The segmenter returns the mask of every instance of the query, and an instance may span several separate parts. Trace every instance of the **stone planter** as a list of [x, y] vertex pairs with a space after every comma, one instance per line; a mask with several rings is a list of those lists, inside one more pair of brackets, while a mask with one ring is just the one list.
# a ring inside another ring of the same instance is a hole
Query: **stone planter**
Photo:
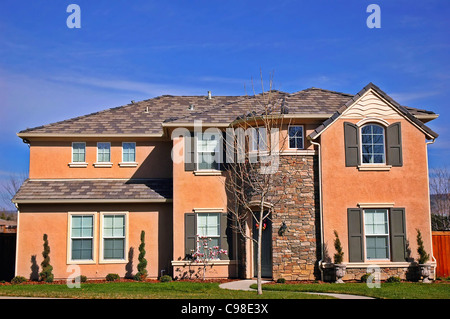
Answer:
[[336, 279], [335, 283], [343, 283], [345, 282], [341, 279], [345, 276], [346, 270], [346, 265], [342, 264], [335, 264], [334, 267], [335, 267], [335, 271]]
[[423, 283], [431, 283], [431, 281], [429, 278], [429, 277], [431, 273], [431, 265], [427, 264], [419, 264], [420, 270], [420, 274], [423, 278]]

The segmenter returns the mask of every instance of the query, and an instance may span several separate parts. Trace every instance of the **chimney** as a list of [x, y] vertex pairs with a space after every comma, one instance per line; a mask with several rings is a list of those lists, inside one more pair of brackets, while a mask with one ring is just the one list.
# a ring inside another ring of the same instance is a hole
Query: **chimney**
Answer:
[[212, 91], [208, 91], [208, 99], [212, 99], [211, 92]]

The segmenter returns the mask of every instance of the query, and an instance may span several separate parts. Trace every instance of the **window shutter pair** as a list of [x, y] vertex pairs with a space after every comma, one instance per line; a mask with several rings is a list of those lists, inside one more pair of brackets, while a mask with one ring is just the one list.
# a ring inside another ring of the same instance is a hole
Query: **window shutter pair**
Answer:
[[[405, 261], [407, 257], [406, 244], [405, 212], [405, 208], [391, 208], [389, 212], [390, 242], [390, 257], [392, 262], [400, 262]], [[349, 262], [364, 262], [364, 242], [363, 209], [351, 208], [348, 211], [348, 234]]]
[[[192, 255], [196, 250], [196, 239], [197, 221], [197, 217], [195, 213], [186, 213], [185, 216], [185, 259], [192, 259]], [[228, 255], [220, 254], [220, 259], [225, 260], [229, 260], [229, 255], [228, 232], [227, 234], [228, 226], [228, 219], [226, 213], [221, 213], [220, 216], [220, 248], [228, 251]]]
[[[194, 132], [190, 132], [190, 136], [184, 136], [184, 153], [185, 171], [196, 171], [196, 158], [195, 154], [196, 150], [196, 142], [195, 144], [196, 139], [194, 135]], [[227, 151], [226, 142], [226, 132], [223, 132], [222, 149], [221, 157], [219, 156], [221, 162], [220, 167], [221, 170], [227, 170], [227, 156], [226, 149]], [[230, 160], [232, 155], [228, 154], [228, 161]]]
[[[344, 122], [344, 132], [345, 154], [345, 162], [347, 167], [355, 167], [361, 164], [361, 157], [359, 133], [359, 126], [349, 122]], [[402, 157], [401, 126], [401, 122], [397, 122], [390, 125], [385, 129], [386, 139], [386, 164], [394, 166], [403, 166]]]

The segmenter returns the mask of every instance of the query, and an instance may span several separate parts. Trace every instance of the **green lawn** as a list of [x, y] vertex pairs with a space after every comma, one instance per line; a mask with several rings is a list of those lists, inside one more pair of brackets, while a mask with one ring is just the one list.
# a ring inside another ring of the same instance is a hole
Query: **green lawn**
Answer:
[[419, 283], [403, 282], [401, 283], [382, 283], [380, 288], [370, 288], [364, 283], [354, 283], [336, 284], [332, 283], [324, 284], [269, 284], [263, 285], [263, 292], [265, 293], [270, 291], [287, 292], [316, 292], [327, 293], [325, 292], [338, 293], [360, 295], [386, 299], [450, 299], [450, 283], [435, 283], [427, 284]]
[[225, 290], [220, 288], [218, 283], [208, 283], [180, 281], [166, 283], [152, 282], [122, 282], [100, 283], [87, 283], [81, 284], [81, 288], [69, 288], [63, 284], [47, 284], [31, 285], [25, 284], [0, 286], [0, 295], [13, 296], [91, 299], [138, 299], [142, 298], [161, 299], [257, 299], [261, 298], [274, 299], [319, 299], [331, 297], [303, 293], [306, 292], [326, 292], [362, 295], [387, 299], [450, 299], [450, 283], [434, 283], [430, 284], [414, 283], [382, 283], [380, 288], [368, 288], [366, 284], [362, 283], [328, 284], [269, 284], [263, 285], [263, 295], [259, 296], [254, 292]]
[[258, 296], [256, 292], [248, 291], [236, 291], [221, 289], [218, 283], [202, 283], [196, 282], [176, 281], [165, 283], [125, 282], [97, 283], [87, 283], [81, 284], [81, 288], [69, 288], [65, 285], [61, 284], [49, 284], [31, 285], [25, 284], [0, 286], [0, 295], [11, 296], [36, 297], [76, 298], [85, 299], [114, 299], [118, 298], [123, 299], [137, 299], [141, 298], [162, 299], [256, 299], [260, 298], [277, 299], [320, 299], [329, 297], [320, 296], [288, 291], [267, 291], [262, 296]]

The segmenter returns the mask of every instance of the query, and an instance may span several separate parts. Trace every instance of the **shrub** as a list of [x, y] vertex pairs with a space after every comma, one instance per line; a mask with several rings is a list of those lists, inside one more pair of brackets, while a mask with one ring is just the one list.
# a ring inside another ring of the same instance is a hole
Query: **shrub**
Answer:
[[393, 276], [389, 277], [386, 281], [386, 283], [400, 283], [401, 281], [401, 279], [400, 278], [395, 276]]
[[286, 281], [286, 279], [284, 278], [278, 278], [277, 281], [277, 283], [282, 283], [283, 285]]
[[371, 273], [367, 273], [363, 275], [360, 280], [362, 281], [360, 282], [365, 282], [363, 283], [367, 282], [368, 277], [372, 274]]
[[87, 280], [87, 276], [82, 275], [78, 276], [80, 277], [80, 281], [81, 283], [85, 283]]
[[138, 273], [134, 276], [134, 280], [141, 281], [145, 280], [148, 274], [146, 267], [147, 267], [147, 261], [145, 258], [146, 251], [145, 250], [145, 231], [141, 231], [141, 237], [140, 235], [141, 243], [139, 247], [139, 252], [140, 252], [138, 257], [139, 263], [137, 267], [138, 269]]
[[114, 273], [110, 273], [106, 276], [106, 280], [109, 281], [116, 281], [120, 279], [119, 275]]
[[20, 284], [27, 281], [27, 279], [25, 277], [21, 276], [17, 276], [15, 277], [11, 280], [11, 284], [16, 285], [16, 284]]
[[49, 256], [50, 252], [50, 248], [48, 244], [48, 239], [47, 234], [44, 234], [43, 237], [44, 243], [43, 248], [44, 246], [44, 250], [42, 254], [44, 258], [43, 262], [41, 264], [42, 268], [42, 272], [39, 273], [40, 280], [47, 282], [53, 282], [54, 276], [52, 273], [53, 268], [50, 264], [50, 258]]
[[338, 231], [334, 230], [335, 237], [336, 237], [334, 241], [334, 246], [336, 250], [336, 254], [334, 254], [334, 263], [337, 264], [341, 264], [343, 260], [343, 256], [344, 254], [342, 250], [342, 246], [337, 232]]
[[172, 277], [168, 275], [163, 275], [165, 276], [161, 276], [159, 280], [161, 281], [159, 282], [170, 282], [172, 281]]
[[417, 251], [419, 255], [419, 258], [418, 263], [421, 264], [425, 264], [429, 259], [429, 254], [427, 253], [426, 252], [423, 245], [423, 242], [421, 233], [419, 229], [416, 229], [417, 233], [417, 243], [418, 247]]

